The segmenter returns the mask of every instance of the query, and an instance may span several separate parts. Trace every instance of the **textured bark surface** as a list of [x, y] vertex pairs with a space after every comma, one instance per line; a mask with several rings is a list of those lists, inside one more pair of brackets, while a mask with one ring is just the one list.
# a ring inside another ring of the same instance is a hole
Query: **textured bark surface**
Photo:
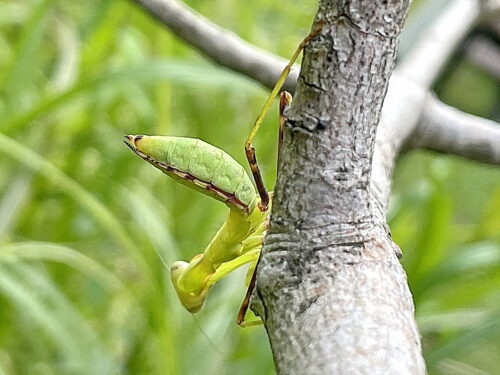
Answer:
[[425, 374], [419, 337], [413, 315], [414, 309], [405, 274], [396, 256], [399, 250], [390, 237], [385, 221], [385, 204], [374, 198], [370, 183], [375, 136], [383, 102], [393, 68], [398, 38], [408, 6], [408, 1], [333, 1], [323, 0], [320, 4], [317, 18], [326, 22], [321, 33], [307, 46], [294, 102], [287, 112], [286, 134], [273, 205], [272, 221], [258, 270], [257, 287], [254, 309], [264, 318], [279, 374]]

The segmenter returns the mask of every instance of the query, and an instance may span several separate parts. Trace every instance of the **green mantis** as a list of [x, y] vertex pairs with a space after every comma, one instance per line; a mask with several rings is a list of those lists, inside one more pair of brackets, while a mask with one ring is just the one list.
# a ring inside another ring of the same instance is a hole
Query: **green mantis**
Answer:
[[225, 203], [230, 209], [225, 221], [203, 253], [192, 258], [190, 262], [179, 261], [170, 266], [171, 278], [181, 303], [191, 312], [197, 312], [202, 306], [209, 290], [218, 280], [236, 268], [248, 262], [256, 262], [258, 258], [263, 236], [267, 228], [267, 211], [261, 211], [258, 206], [260, 200], [250, 179], [243, 167], [225, 152], [209, 144], [197, 139], [180, 137], [129, 135], [125, 137], [127, 145], [138, 155], [168, 175], [185, 185]]
[[[182, 137], [162, 136], [129, 135], [125, 137], [125, 143], [139, 156], [177, 181], [195, 190], [225, 203], [229, 207], [229, 212], [223, 224], [203, 252], [193, 257], [189, 262], [177, 261], [170, 267], [171, 279], [180, 301], [187, 310], [194, 313], [201, 309], [209, 291], [216, 282], [235, 269], [247, 263], [252, 263], [249, 272], [253, 272], [258, 262], [263, 241], [268, 225], [272, 194], [267, 192], [258, 165], [252, 143], [274, 99], [280, 90], [295, 61], [304, 47], [321, 29], [322, 23], [317, 27], [300, 44], [289, 62], [282, 72], [256, 120], [245, 143], [245, 151], [255, 183], [255, 188], [243, 167], [224, 151], [199, 139]], [[283, 140], [284, 113], [291, 101], [291, 94], [282, 91], [280, 98], [280, 126], [279, 147]], [[254, 322], [243, 322], [255, 280], [255, 273], [253, 273], [247, 294], [238, 315], [237, 321], [238, 325], [253, 325]]]

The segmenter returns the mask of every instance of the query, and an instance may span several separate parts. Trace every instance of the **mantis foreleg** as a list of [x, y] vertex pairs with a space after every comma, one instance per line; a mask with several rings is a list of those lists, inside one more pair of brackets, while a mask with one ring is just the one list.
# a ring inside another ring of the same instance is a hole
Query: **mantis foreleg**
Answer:
[[242, 265], [249, 262], [255, 262], [258, 258], [263, 237], [267, 228], [267, 213], [261, 211], [256, 207], [248, 216], [232, 208], [224, 223], [203, 253], [193, 257], [189, 263], [181, 261], [175, 263], [171, 268], [171, 278], [179, 298], [189, 312], [197, 312], [202, 306], [208, 292], [215, 282], [230, 272]]

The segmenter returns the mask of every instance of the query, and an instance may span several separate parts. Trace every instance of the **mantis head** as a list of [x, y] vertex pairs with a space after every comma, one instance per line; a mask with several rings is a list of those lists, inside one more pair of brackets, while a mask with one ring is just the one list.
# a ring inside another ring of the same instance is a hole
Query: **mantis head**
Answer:
[[[189, 291], [189, 280], [186, 280], [182, 277], [186, 275], [188, 270], [192, 270], [194, 266], [198, 263], [196, 257], [190, 263], [183, 261], [176, 261], [170, 268], [171, 279], [174, 287], [177, 293], [178, 297], [182, 304], [189, 312], [194, 313], [199, 311], [202, 307], [205, 301], [208, 292], [211, 286], [205, 286], [200, 289]], [[186, 285], [186, 281], [188, 281], [188, 285]], [[191, 277], [193, 276], [191, 271]]]

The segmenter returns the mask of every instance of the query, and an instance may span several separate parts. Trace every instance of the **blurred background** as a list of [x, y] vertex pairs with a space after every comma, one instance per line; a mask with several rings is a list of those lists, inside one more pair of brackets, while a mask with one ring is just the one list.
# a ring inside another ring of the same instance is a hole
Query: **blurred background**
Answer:
[[[126, 133], [165, 134], [199, 137], [224, 149], [244, 165], [243, 142], [268, 92], [252, 81], [211, 64], [130, 2], [119, 0], [90, 0], [83, 2], [56, 0], [0, 0], [0, 375], [55, 374], [274, 374], [270, 348], [263, 328], [241, 329], [233, 322], [246, 289], [243, 269], [217, 285], [202, 312], [193, 317], [177, 302], [165, 264], [200, 253], [225, 218], [226, 206], [176, 183], [135, 156], [121, 141]], [[500, 370], [500, 168], [418, 150], [402, 156], [398, 162], [389, 217], [393, 236], [404, 251], [403, 261], [413, 293], [430, 374], [498, 374]], [[185, 2], [210, 19], [264, 49], [288, 57], [308, 30], [316, 9], [316, 1], [287, 2], [215, 0], [191, 0]], [[500, 74], [477, 53], [478, 40], [489, 53], [499, 52], [500, 26], [493, 24], [479, 26], [459, 49], [435, 87], [440, 99], [469, 112], [500, 121]], [[414, 1], [401, 46], [403, 55], [447, 2], [442, 0]], [[268, 188], [274, 185], [277, 130], [277, 108], [273, 109], [256, 141]]]

